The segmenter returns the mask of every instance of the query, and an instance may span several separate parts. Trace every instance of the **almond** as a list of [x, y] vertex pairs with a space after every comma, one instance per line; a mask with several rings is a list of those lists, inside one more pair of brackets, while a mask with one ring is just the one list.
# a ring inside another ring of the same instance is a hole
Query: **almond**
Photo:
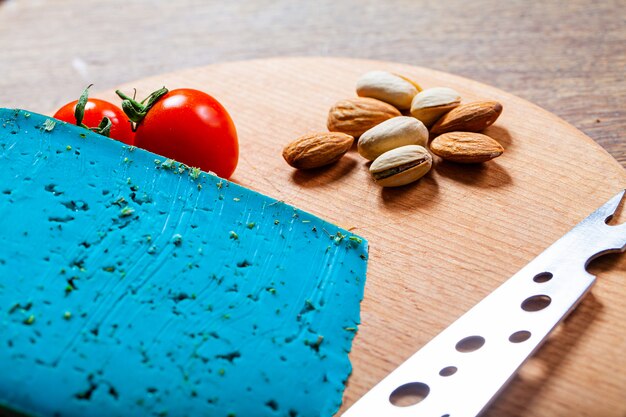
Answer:
[[482, 130], [494, 123], [502, 112], [502, 105], [495, 101], [480, 101], [461, 105], [453, 109], [441, 117], [429, 131], [434, 134], [439, 134], [456, 131], [477, 132]]
[[324, 132], [322, 133], [313, 133], [302, 136], [292, 142], [285, 147], [282, 154], [287, 163], [295, 168], [302, 169], [309, 169], [324, 166], [333, 163], [342, 157], [351, 147], [354, 141], [353, 137], [347, 134], [341, 133]]
[[398, 109], [382, 101], [376, 99], [359, 97], [340, 101], [331, 107], [328, 115], [327, 124], [328, 129], [333, 132], [342, 132], [357, 138], [366, 131], [384, 121], [401, 115]]
[[463, 163], [479, 163], [488, 161], [501, 155], [504, 151], [503, 147], [496, 141], [490, 137], [484, 134], [468, 132], [448, 132], [437, 137], [430, 143], [430, 148], [433, 153], [445, 160]]

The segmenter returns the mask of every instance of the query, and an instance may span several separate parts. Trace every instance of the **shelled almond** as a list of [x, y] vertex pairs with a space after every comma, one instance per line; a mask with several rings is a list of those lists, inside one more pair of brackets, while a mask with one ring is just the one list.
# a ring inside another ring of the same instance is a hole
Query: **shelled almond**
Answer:
[[295, 168], [302, 169], [308, 169], [321, 167], [335, 162], [343, 156], [350, 148], [354, 141], [353, 137], [344, 133], [332, 132], [325, 132], [321, 133], [313, 133], [302, 136], [285, 146], [282, 153], [283, 157], [288, 164]]
[[495, 101], [479, 101], [458, 106], [442, 116], [431, 129], [431, 133], [436, 134], [440, 134], [448, 132], [459, 131], [478, 132], [486, 128], [494, 123], [500, 115], [503, 109], [501, 104]]
[[431, 151], [436, 155], [446, 160], [462, 163], [480, 163], [488, 161], [501, 155], [504, 151], [503, 147], [496, 141], [487, 135], [473, 132], [449, 132], [436, 137], [430, 144]]
[[327, 122], [328, 131], [345, 133], [357, 138], [371, 128], [388, 119], [401, 115], [400, 111], [391, 105], [382, 101], [376, 99], [360, 97], [342, 100], [333, 105], [329, 111]]

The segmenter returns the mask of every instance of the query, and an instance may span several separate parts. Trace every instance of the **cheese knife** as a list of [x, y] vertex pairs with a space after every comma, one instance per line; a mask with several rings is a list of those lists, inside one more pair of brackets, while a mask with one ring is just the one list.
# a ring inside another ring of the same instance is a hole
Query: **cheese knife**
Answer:
[[419, 350], [373, 388], [344, 413], [343, 417], [383, 416], [388, 417], [471, 417], [480, 415], [509, 382], [523, 363], [538, 349], [552, 331], [578, 304], [589, 291], [596, 278], [585, 270], [592, 259], [611, 252], [623, 252], [626, 248], [626, 223], [616, 226], [607, 225], [624, 198], [626, 190], [622, 190], [581, 222]]

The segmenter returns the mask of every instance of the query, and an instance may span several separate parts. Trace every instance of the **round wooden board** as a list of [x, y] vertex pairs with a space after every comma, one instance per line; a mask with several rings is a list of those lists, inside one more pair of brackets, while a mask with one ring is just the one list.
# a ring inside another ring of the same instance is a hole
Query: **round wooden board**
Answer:
[[[557, 117], [520, 98], [481, 83], [424, 68], [386, 62], [328, 58], [283, 58], [211, 65], [141, 80], [119, 87], [128, 92], [137, 87], [139, 98], [164, 85], [169, 88], [188, 87], [207, 91], [223, 103], [235, 121], [240, 136], [241, 158], [233, 181], [304, 209], [358, 233], [370, 241], [370, 256], [361, 325], [351, 353], [354, 370], [346, 390], [341, 413], [414, 352], [595, 209], [626, 186], [626, 172], [609, 154], [578, 130]], [[496, 99], [504, 105], [503, 115], [487, 132], [505, 147], [504, 156], [480, 166], [462, 166], [438, 161], [431, 173], [417, 183], [398, 189], [381, 189], [370, 180], [366, 164], [354, 149], [334, 166], [310, 172], [293, 171], [281, 157], [282, 146], [304, 133], [325, 130], [328, 109], [337, 100], [355, 96], [354, 85], [360, 73], [376, 69], [390, 70], [412, 78], [425, 87], [448, 86], [459, 90], [465, 102], [481, 99]], [[590, 271], [599, 275], [597, 285], [559, 330], [520, 371], [518, 375], [484, 415], [491, 416], [626, 416], [626, 304], [626, 255], [616, 253], [594, 262]], [[98, 95], [116, 100], [112, 90]]]

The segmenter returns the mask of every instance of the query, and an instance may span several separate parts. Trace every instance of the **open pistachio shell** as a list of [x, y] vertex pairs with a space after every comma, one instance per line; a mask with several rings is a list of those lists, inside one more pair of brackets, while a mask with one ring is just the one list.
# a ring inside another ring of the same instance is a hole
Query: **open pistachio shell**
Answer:
[[405, 185], [415, 181], [419, 179], [429, 172], [432, 166], [432, 157], [428, 150], [422, 146], [416, 145], [408, 145], [393, 149], [380, 155], [371, 165], [369, 170], [376, 183], [384, 187], [395, 187]]

